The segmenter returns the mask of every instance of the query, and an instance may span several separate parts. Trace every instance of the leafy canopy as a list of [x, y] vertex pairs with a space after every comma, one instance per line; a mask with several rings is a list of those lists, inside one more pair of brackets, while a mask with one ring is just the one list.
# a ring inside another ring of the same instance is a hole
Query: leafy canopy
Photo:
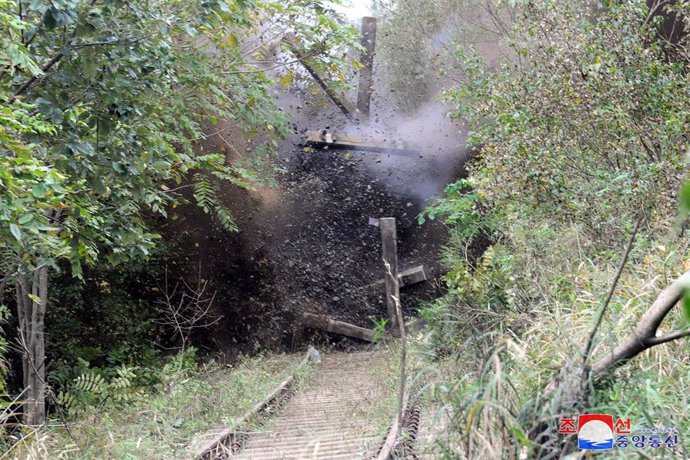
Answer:
[[[143, 215], [151, 212], [164, 214], [168, 205], [180, 198], [175, 192], [192, 171], [207, 171], [192, 175], [196, 199], [206, 212], [213, 213], [227, 229], [236, 229], [231, 213], [217, 200], [217, 182], [209, 181], [209, 175], [247, 188], [260, 177], [251, 165], [270, 154], [277, 138], [287, 133], [286, 116], [275, 107], [269, 91], [271, 81], [266, 70], [271, 40], [284, 33], [293, 33], [306, 49], [312, 50], [312, 59], [328, 73], [340, 72], [344, 60], [332, 57], [356, 38], [353, 29], [334, 20], [332, 11], [319, 1], [295, 1], [207, 0], [198, 2], [161, 0], [133, 3], [120, 0], [0, 0], [0, 24], [4, 30], [0, 42], [0, 270], [7, 274], [68, 256], [75, 274], [80, 275], [82, 262], [94, 262], [102, 250], [113, 263], [147, 254], [157, 237], [148, 230]], [[222, 154], [195, 155], [193, 145], [204, 137], [202, 123], [228, 119], [251, 135], [264, 139], [247, 158], [229, 164]]]
[[610, 2], [594, 14], [596, 4], [589, 2], [568, 3], [542, 0], [517, 9], [516, 27], [509, 39], [515, 53], [497, 72], [490, 71], [473, 54], [458, 50], [457, 55], [464, 64], [464, 83], [446, 92], [446, 97], [456, 105], [455, 117], [466, 119], [472, 128], [470, 141], [481, 148], [481, 154], [472, 167], [472, 183], [485, 201], [515, 214], [558, 223], [579, 223], [597, 237], [610, 237], [617, 234], [641, 212], [647, 212], [653, 223], [668, 221], [677, 211], [677, 194], [683, 180], [690, 122], [690, 105], [686, 63], [688, 59], [685, 43], [671, 44], [657, 35], [662, 16], [653, 17], [644, 1]]

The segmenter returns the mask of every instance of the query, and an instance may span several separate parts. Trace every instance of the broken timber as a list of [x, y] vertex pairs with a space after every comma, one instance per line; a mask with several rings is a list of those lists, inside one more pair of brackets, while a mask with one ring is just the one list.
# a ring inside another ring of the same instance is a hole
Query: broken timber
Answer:
[[[403, 287], [423, 282], [427, 280], [427, 277], [423, 265], [419, 265], [408, 269], [398, 273], [399, 286]], [[385, 279], [381, 279], [371, 284], [366, 286], [367, 288], [372, 287], [377, 287], [385, 285]]]
[[347, 323], [330, 319], [326, 317], [310, 313], [303, 313], [304, 322], [310, 327], [323, 330], [327, 332], [343, 335], [365, 341], [372, 342], [374, 341], [374, 331]]
[[418, 153], [401, 140], [397, 139], [379, 139], [368, 137], [336, 134], [331, 132], [325, 131], [320, 132], [311, 130], [307, 132], [307, 144], [317, 147], [325, 148], [340, 149], [363, 150], [376, 152], [399, 153]]
[[310, 65], [308, 56], [300, 47], [293, 34], [288, 34], [283, 39], [290, 50], [301, 64], [340, 110], [349, 118], [354, 118], [357, 110], [348, 100], [341, 96], [331, 89], [326, 81], [319, 73], [314, 66]]
[[400, 335], [399, 330], [401, 318], [399, 314], [400, 306], [400, 301], [398, 273], [397, 234], [395, 218], [386, 217], [379, 219], [379, 227], [381, 231], [382, 247], [382, 252], [384, 267], [384, 273], [386, 293], [386, 304], [392, 333], [396, 336]]
[[364, 117], [369, 117], [370, 105], [373, 83], [373, 67], [375, 48], [377, 25], [377, 20], [373, 17], [362, 17], [361, 35], [362, 35], [361, 43], [363, 50], [360, 57], [360, 62], [362, 66], [359, 72], [359, 82], [357, 104], [357, 109], [361, 112]]

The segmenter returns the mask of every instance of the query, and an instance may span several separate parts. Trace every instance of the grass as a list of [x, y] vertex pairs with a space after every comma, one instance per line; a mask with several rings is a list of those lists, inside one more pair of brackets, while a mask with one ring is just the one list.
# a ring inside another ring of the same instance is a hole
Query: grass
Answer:
[[400, 367], [400, 355], [401, 349], [399, 341], [395, 340], [387, 340], [377, 346], [377, 348], [385, 350], [385, 359], [378, 360], [371, 370], [371, 378], [381, 389], [381, 397], [374, 400], [367, 410], [373, 426], [379, 427], [379, 434], [382, 439], [388, 428], [392, 422], [398, 407], [398, 398]]
[[[69, 431], [65, 426], [55, 425], [37, 439], [40, 447], [33, 446], [34, 451], [50, 452], [49, 458], [80, 459], [104, 458], [119, 459], [133, 459], [189, 458], [198, 446], [210, 437], [206, 434], [210, 430], [233, 426], [235, 421], [294, 371], [302, 355], [275, 355], [263, 355], [244, 359], [233, 365], [210, 364], [196, 372], [180, 372], [167, 382], [167, 389], [156, 394], [146, 395], [127, 407], [95, 411], [69, 425]], [[24, 452], [20, 457], [31, 454]]]
[[[568, 244], [568, 235], [552, 239], [553, 246], [529, 268], [535, 300], [528, 311], [506, 311], [503, 328], [472, 332], [462, 328], [463, 311], [456, 306], [453, 330], [464, 331], [466, 335], [458, 339], [453, 361], [441, 384], [435, 387], [452, 410], [451, 425], [444, 443], [447, 458], [519, 458], [525, 451], [529, 405], [566, 363], [581, 362], [581, 353], [620, 256], [617, 252], [598, 259], [588, 258], [578, 245]], [[597, 384], [593, 397], [583, 411], [593, 413], [610, 413], [616, 418], [631, 418], [634, 428], [665, 427], [678, 429], [679, 443], [675, 450], [652, 447], [617, 449], [596, 456], [604, 459], [643, 458], [677, 458], [690, 452], [690, 417], [687, 412], [690, 395], [690, 340], [683, 339], [650, 349], [610, 374], [610, 380]], [[633, 331], [638, 318], [647, 310], [660, 291], [684, 270], [690, 269], [690, 249], [685, 241], [659, 243], [643, 240], [638, 242], [632, 258], [626, 267], [603, 323], [597, 334], [592, 362], [605, 355]], [[666, 333], [688, 327], [678, 307], [663, 323], [661, 330]], [[556, 434], [557, 420], [549, 420], [555, 442], [562, 443], [565, 437]], [[510, 314], [524, 319], [516, 333], [511, 328]], [[438, 366], [438, 358], [432, 352], [429, 367]]]

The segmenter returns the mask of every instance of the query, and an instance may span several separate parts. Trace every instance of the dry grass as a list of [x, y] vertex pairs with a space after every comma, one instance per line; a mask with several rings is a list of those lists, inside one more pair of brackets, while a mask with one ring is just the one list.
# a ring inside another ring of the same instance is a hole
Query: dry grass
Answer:
[[268, 392], [293, 372], [302, 355], [267, 355], [244, 359], [234, 366], [208, 365], [196, 375], [181, 371], [166, 384], [168, 389], [157, 394], [149, 394], [128, 407], [95, 412], [69, 425], [69, 432], [62, 425], [55, 425], [33, 438], [34, 442], [9, 453], [5, 458], [58, 459], [91, 459], [95, 458], [136, 459], [188, 458], [207, 437], [208, 430], [232, 426], [234, 421], [252, 406], [265, 397]]
[[[448, 458], [476, 458], [489, 459], [520, 458], [528, 444], [526, 420], [535, 413], [535, 400], [545, 386], [566, 363], [581, 362], [584, 346], [616, 268], [617, 253], [594, 261], [586, 257], [587, 252], [575, 230], [551, 240], [553, 246], [541, 248], [540, 253], [525, 257], [535, 284], [531, 288], [541, 302], [528, 312], [515, 312], [516, 316], [526, 316], [528, 326], [515, 335], [509, 328], [473, 336], [461, 348], [455, 357], [452, 376], [439, 388], [452, 411], [451, 426], [443, 443]], [[690, 346], [687, 338], [650, 349], [613, 373], [610, 380], [597, 385], [586, 411], [610, 413], [619, 418], [630, 418], [636, 428], [660, 426], [676, 428], [680, 434], [675, 456], [690, 453], [690, 418], [686, 412], [690, 391]], [[638, 317], [650, 306], [659, 291], [690, 266], [690, 251], [684, 242], [665, 245], [643, 239], [637, 243], [596, 338], [592, 362], [605, 355], [633, 330]], [[598, 457], [605, 458], [629, 458], [633, 453], [645, 458], [671, 458], [674, 454], [671, 449], [629, 449], [615, 449]], [[679, 309], [670, 315], [662, 329], [663, 333], [687, 327]], [[553, 426], [553, 433], [557, 440], [557, 419], [544, 421]], [[536, 400], [537, 408], [545, 402]], [[526, 243], [525, 248], [536, 246]]]

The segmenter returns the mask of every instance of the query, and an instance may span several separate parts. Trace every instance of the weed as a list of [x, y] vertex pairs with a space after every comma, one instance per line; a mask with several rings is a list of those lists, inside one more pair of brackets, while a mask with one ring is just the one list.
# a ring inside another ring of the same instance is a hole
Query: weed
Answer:
[[[205, 434], [211, 429], [232, 426], [238, 418], [264, 397], [274, 387], [289, 375], [301, 359], [300, 355], [259, 355], [252, 358], [244, 358], [234, 365], [224, 365], [211, 362], [200, 367], [184, 362], [187, 358], [179, 357], [173, 360], [161, 371], [163, 384], [159, 392], [145, 394], [132, 401], [125, 407], [92, 408], [84, 412], [79, 420], [70, 424], [71, 438], [65, 427], [58, 425], [49, 430], [46, 444], [52, 458], [88, 459], [93, 458], [127, 458], [148, 459], [189, 457], [205, 439]], [[308, 370], [298, 372], [300, 380]]]

